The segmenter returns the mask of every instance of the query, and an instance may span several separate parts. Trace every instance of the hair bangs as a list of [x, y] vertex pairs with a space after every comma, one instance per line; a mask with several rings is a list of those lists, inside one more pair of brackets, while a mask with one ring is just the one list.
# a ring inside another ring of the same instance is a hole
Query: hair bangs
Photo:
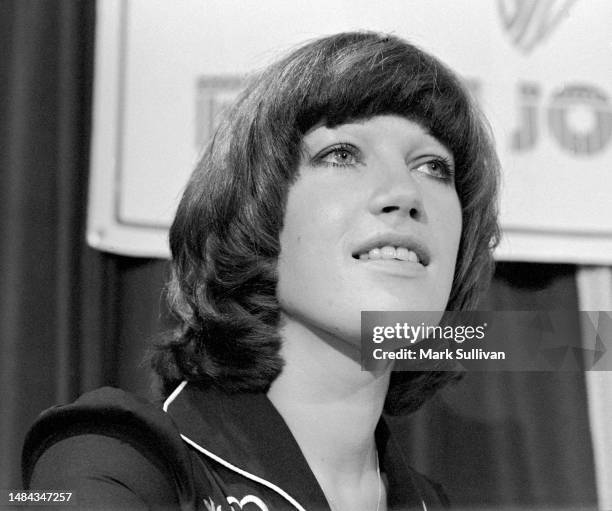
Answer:
[[476, 118], [467, 90], [443, 64], [425, 54], [420, 50], [390, 36], [382, 37], [371, 33], [371, 39], [365, 45], [362, 37], [357, 43], [344, 46], [336, 45], [322, 49], [308, 64], [311, 79], [300, 78], [295, 87], [304, 89], [299, 94], [303, 99], [296, 113], [295, 124], [302, 135], [318, 124], [333, 127], [355, 120], [365, 119], [378, 115], [398, 115], [416, 122], [447, 147], [454, 155], [458, 169], [470, 164], [468, 156], [471, 152], [470, 144]]

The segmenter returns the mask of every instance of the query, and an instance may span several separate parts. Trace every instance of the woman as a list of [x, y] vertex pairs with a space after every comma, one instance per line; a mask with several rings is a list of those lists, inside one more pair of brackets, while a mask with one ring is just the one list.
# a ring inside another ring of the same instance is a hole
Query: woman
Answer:
[[457, 374], [448, 371], [392, 373], [391, 364], [368, 373], [359, 366], [360, 310], [461, 310], [472, 306], [491, 272], [491, 250], [497, 240], [496, 203], [498, 163], [484, 122], [455, 75], [433, 57], [393, 36], [370, 33], [344, 33], [309, 42], [255, 77], [225, 117], [188, 184], [170, 232], [173, 276], [169, 286], [169, 304], [179, 320], [179, 327], [158, 346], [151, 359], [167, 396], [162, 410], [119, 391], [107, 388], [84, 396], [74, 404], [46, 412], [30, 432], [24, 450], [24, 479], [31, 488], [71, 488], [90, 507], [213, 509], [321, 509], [344, 510], [431, 509], [447, 502], [439, 487], [410, 469], [381, 417], [383, 409], [392, 414], [411, 413]]

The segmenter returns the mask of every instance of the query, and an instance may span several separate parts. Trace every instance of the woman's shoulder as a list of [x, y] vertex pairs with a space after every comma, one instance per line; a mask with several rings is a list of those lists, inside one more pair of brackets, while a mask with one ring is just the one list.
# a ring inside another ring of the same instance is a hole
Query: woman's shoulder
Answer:
[[26, 436], [22, 456], [24, 463], [24, 475], [27, 475], [27, 467], [38, 458], [40, 454], [59, 441], [79, 435], [92, 434], [116, 438], [136, 447], [145, 446], [153, 451], [162, 451], [167, 455], [180, 455], [183, 451], [182, 441], [172, 420], [161, 408], [152, 403], [134, 395], [116, 388], [105, 387], [84, 394], [72, 403], [51, 407], [40, 414]]
[[158, 406], [134, 395], [115, 388], [106, 387], [85, 394], [72, 403], [45, 410], [37, 419], [26, 436], [22, 454], [23, 479], [25, 487], [45, 485], [70, 484], [71, 488], [87, 494], [82, 498], [91, 499], [102, 505], [104, 500], [117, 498], [124, 504], [131, 499], [144, 504], [150, 499], [156, 502], [177, 502], [177, 498], [190, 500], [193, 489], [189, 486], [192, 479], [190, 459], [177, 429], [171, 418]]

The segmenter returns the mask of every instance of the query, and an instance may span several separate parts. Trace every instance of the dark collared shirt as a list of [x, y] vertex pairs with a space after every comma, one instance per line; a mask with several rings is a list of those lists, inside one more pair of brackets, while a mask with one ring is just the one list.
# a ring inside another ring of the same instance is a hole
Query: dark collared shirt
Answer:
[[[164, 402], [163, 409], [117, 389], [105, 388], [86, 394], [73, 404], [49, 409], [41, 415], [28, 434], [23, 453], [24, 482], [26, 487], [47, 488], [52, 486], [73, 491], [78, 502], [90, 508], [213, 510], [217, 511], [330, 510], [324, 494], [285, 422], [264, 393], [226, 394], [217, 390], [184, 383]], [[376, 433], [381, 470], [387, 483], [388, 509], [420, 510], [446, 507], [447, 502], [440, 488], [410, 468], [400, 448], [382, 419]]]

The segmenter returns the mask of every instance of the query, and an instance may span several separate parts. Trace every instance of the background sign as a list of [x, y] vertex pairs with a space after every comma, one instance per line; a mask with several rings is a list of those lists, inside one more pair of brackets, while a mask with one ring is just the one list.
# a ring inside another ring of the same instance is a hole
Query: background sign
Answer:
[[497, 255], [499, 259], [612, 265], [612, 12], [612, 2], [605, 0], [437, 0], [389, 0], [376, 4], [363, 0], [258, 1], [234, 0], [184, 0], [180, 2], [154, 0], [106, 0], [98, 4], [93, 153], [88, 238], [90, 245], [103, 250], [142, 256], [168, 256], [166, 234], [181, 193], [206, 138], [212, 133], [218, 112], [238, 93], [245, 75], [268, 64], [289, 49], [305, 40], [344, 30], [365, 29], [395, 33], [435, 54], [464, 77], [490, 120], [503, 166], [502, 222], [505, 237]]

